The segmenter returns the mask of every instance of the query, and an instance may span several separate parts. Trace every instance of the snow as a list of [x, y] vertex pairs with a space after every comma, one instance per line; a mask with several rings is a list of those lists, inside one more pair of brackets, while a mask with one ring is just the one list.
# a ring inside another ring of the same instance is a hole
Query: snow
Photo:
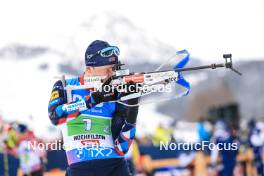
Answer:
[[[16, 121], [23, 122], [29, 124], [31, 128], [35, 131], [37, 135], [45, 135], [47, 129], [50, 124], [48, 117], [47, 111], [47, 107], [51, 89], [55, 81], [53, 77], [59, 74], [57, 70], [57, 65], [60, 59], [57, 55], [51, 54], [50, 53], [37, 58], [31, 58], [23, 60], [15, 59], [1, 59], [0, 70], [2, 84], [0, 94], [0, 107], [3, 117], [9, 121]], [[50, 64], [47, 70], [39, 70], [39, 66], [44, 63]]]

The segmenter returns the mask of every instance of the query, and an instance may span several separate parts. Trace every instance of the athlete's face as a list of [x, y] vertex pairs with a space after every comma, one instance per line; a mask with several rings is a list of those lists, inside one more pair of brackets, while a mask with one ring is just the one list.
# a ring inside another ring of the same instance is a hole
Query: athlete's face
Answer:
[[91, 76], [107, 76], [107, 78], [113, 75], [113, 69], [112, 71], [113, 65], [105, 65], [107, 66], [91, 67], [87, 67], [86, 70], [85, 74]]

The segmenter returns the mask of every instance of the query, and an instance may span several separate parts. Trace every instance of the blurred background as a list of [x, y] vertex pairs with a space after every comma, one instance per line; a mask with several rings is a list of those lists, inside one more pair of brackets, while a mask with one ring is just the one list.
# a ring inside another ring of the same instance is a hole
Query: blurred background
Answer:
[[[195, 66], [223, 62], [222, 55], [226, 53], [233, 53], [234, 67], [243, 73], [241, 77], [226, 69], [206, 70], [184, 73], [185, 77], [191, 83], [191, 91], [189, 95], [180, 99], [144, 105], [140, 107], [137, 126], [137, 140], [131, 152], [127, 158], [131, 161], [135, 175], [231, 175], [263, 175], [264, 115], [264, 82], [262, 76], [264, 72], [264, 25], [263, 21], [264, 13], [264, 2], [260, 0], [229, 0], [215, 1], [209, 0], [163, 1], [159, 0], [153, 1], [124, 1], [120, 0], [106, 1], [53, 1], [49, 0], [43, 1], [30, 0], [16, 1], [0, 1], [0, 76], [1, 80], [0, 103], [0, 176], [21, 174], [17, 153], [19, 140], [21, 136], [25, 135], [37, 141], [46, 143], [61, 140], [61, 134], [49, 121], [47, 107], [51, 89], [55, 81], [63, 75], [78, 76], [84, 72], [84, 54], [87, 47], [92, 41], [98, 39], [107, 41], [111, 44], [119, 47], [121, 51], [120, 59], [133, 72], [152, 71], [162, 64], [178, 50], [187, 49], [191, 55], [190, 62], [187, 66]], [[217, 143], [220, 139], [226, 143], [235, 142], [240, 145], [238, 150], [230, 153], [222, 152], [215, 154], [210, 151], [191, 151], [173, 150], [163, 151], [159, 150], [159, 142], [187, 142], [191, 145], [201, 141], [210, 141]], [[45, 175], [63, 175], [67, 165], [64, 151], [37, 151], [45, 170]], [[175, 59], [175, 64], [180, 60]]]

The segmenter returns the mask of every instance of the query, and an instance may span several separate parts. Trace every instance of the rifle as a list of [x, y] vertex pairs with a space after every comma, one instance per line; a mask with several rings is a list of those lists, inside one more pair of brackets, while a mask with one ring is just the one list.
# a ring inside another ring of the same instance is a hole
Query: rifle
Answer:
[[[169, 70], [157, 71], [150, 72], [134, 73], [129, 73], [129, 69], [123, 69], [121, 68], [124, 64], [119, 63], [115, 65], [113, 69], [114, 71], [114, 75], [112, 76], [112, 80], [110, 84], [116, 86], [120, 85], [124, 85], [132, 82], [141, 84], [141, 86], [148, 86], [148, 90], [142, 91], [128, 95], [120, 97], [120, 100], [123, 101], [139, 97], [150, 94], [153, 86], [168, 84], [168, 83], [175, 82], [179, 81], [183, 77], [179, 74], [182, 72], [199, 70], [206, 69], [214, 69], [218, 68], [223, 67], [230, 69], [239, 75], [243, 74], [237, 70], [233, 67], [232, 56], [232, 54], [224, 54], [223, 57], [225, 59], [225, 63], [217, 64], [206, 65], [193, 67], [183, 68], [177, 68]], [[188, 86], [186, 82], [185, 83], [184, 87], [188, 88]]]

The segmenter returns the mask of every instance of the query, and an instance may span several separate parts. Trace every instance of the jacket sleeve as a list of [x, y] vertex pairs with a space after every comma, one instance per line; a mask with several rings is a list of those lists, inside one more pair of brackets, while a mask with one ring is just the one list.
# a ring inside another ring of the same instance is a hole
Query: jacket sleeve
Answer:
[[68, 103], [67, 102], [66, 94], [64, 90], [63, 85], [61, 79], [54, 84], [54, 85], [52, 89], [51, 95], [48, 106], [48, 111], [49, 117], [52, 123], [52, 124], [57, 125], [59, 123], [60, 119], [64, 119], [67, 117], [62, 115], [64, 114], [59, 114], [57, 109], [64, 104]]
[[67, 102], [66, 92], [65, 91], [61, 79], [54, 84], [49, 102], [48, 108], [49, 116], [50, 119], [53, 124], [56, 125], [58, 124], [60, 120], [64, 121], [66, 117], [71, 115], [75, 116], [79, 114], [81, 112], [88, 109], [92, 108], [96, 105], [102, 102], [103, 102], [102, 97], [103, 96], [107, 95], [109, 94], [105, 94], [105, 95], [100, 92], [90, 92], [90, 94], [84, 97], [73, 102]]
[[[112, 120], [112, 132], [114, 143], [115, 150], [116, 150], [119, 155], [125, 155], [128, 151], [135, 137], [136, 129], [136, 122], [138, 111], [138, 106], [134, 107], [130, 107], [119, 104], [117, 104], [116, 112]], [[126, 102], [129, 104], [136, 104], [138, 101], [138, 99], [133, 99]]]
[[77, 99], [76, 101], [72, 102], [67, 102], [66, 90], [65, 92], [61, 79], [54, 84], [48, 106], [48, 110], [50, 121], [51, 119], [52, 124], [57, 125], [60, 123], [65, 121], [67, 117], [72, 116], [76, 116], [81, 112], [85, 110], [89, 109], [93, 107], [97, 104], [93, 97], [90, 94], [85, 97], [81, 99]]

